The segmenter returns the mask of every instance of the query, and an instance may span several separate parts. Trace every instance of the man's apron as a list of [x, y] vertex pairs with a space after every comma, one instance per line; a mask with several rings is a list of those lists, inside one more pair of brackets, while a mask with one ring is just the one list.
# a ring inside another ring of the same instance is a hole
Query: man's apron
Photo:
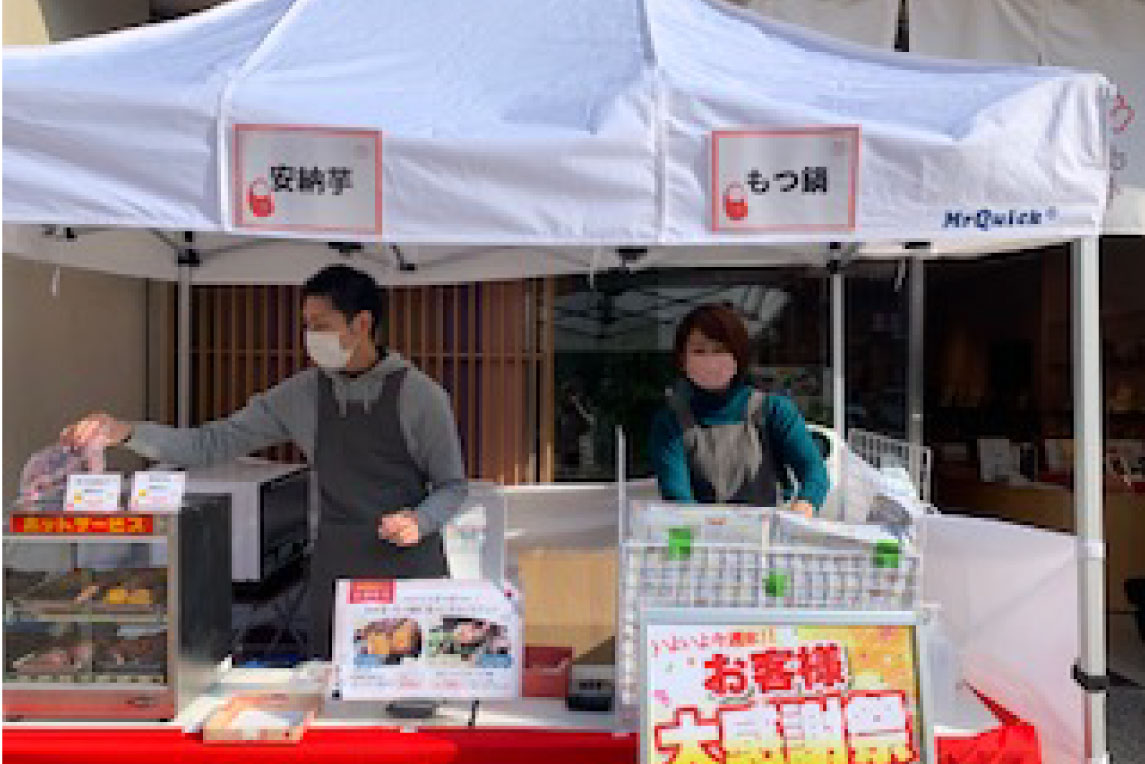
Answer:
[[309, 593], [311, 608], [311, 655], [321, 659], [330, 659], [335, 581], [340, 578], [440, 578], [449, 576], [441, 533], [430, 534], [413, 547], [399, 547], [378, 537], [379, 518], [404, 509], [415, 509], [427, 494], [426, 478], [411, 459], [402, 430], [398, 409], [399, 393], [408, 371], [403, 369], [387, 375], [380, 396], [366, 408], [361, 401], [348, 401], [344, 416], [334, 393], [332, 380], [324, 374], [320, 376], [314, 463], [320, 498], [317, 537], [310, 562]]

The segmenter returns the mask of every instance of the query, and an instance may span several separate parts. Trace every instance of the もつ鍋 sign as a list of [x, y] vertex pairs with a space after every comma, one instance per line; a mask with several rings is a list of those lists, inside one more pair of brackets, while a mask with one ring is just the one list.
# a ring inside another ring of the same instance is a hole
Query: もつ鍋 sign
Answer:
[[711, 134], [711, 227], [716, 232], [756, 232], [789, 233], [823, 231], [849, 232], [855, 230], [860, 134], [858, 126], [832, 126], [778, 130], [736, 130], [716, 131]]

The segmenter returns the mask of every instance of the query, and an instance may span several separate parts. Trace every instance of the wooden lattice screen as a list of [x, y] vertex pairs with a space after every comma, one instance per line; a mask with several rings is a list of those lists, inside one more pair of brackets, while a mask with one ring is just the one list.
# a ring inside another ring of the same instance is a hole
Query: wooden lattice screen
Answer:
[[[470, 476], [510, 484], [553, 479], [553, 353], [552, 310], [555, 287], [547, 280], [391, 289], [386, 334], [388, 347], [403, 355], [444, 386], [452, 398]], [[193, 288], [192, 377], [192, 424], [225, 416], [241, 407], [252, 394], [268, 388], [307, 365], [300, 332], [300, 291], [296, 286], [200, 286]], [[277, 459], [296, 460], [301, 456], [294, 447], [280, 447], [270, 454]]]

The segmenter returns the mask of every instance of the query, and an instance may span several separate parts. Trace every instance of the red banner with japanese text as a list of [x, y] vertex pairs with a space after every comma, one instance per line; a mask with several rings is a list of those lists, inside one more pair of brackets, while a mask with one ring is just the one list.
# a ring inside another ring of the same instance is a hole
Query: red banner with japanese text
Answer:
[[9, 532], [13, 533], [70, 535], [74, 534], [149, 535], [155, 532], [154, 518], [147, 515], [113, 514], [87, 515], [72, 513], [60, 515], [52, 515], [28, 513], [10, 516]]

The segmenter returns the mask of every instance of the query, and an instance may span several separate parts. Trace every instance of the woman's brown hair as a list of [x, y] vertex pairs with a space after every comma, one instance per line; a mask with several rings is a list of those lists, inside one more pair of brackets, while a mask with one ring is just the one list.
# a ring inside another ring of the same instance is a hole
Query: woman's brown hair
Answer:
[[751, 360], [751, 346], [747, 327], [734, 308], [726, 304], [709, 303], [697, 307], [688, 313], [677, 328], [674, 341], [674, 358], [677, 368], [684, 370], [684, 357], [687, 340], [693, 331], [698, 331], [710, 340], [721, 343], [735, 357], [740, 377], [747, 373]]

